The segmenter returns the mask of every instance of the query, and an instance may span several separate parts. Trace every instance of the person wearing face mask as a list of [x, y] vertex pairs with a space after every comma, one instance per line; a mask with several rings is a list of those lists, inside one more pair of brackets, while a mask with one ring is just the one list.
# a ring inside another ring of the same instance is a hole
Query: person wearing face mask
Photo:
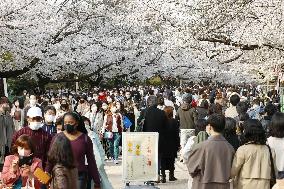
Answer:
[[14, 134], [12, 138], [12, 146], [14, 145], [16, 141], [20, 136], [24, 134], [28, 135], [31, 139], [32, 141], [36, 141], [35, 143], [35, 147], [34, 156], [42, 160], [44, 168], [47, 160], [47, 153], [52, 137], [50, 134], [42, 129], [43, 122], [43, 118], [41, 109], [38, 107], [33, 107], [28, 110], [27, 114], [28, 126], [23, 128], [16, 132]]
[[91, 105], [91, 109], [89, 110], [91, 110], [88, 118], [90, 119], [91, 123], [91, 129], [95, 132], [96, 132], [97, 135], [100, 136], [102, 129], [104, 116], [104, 112], [103, 111], [101, 107], [100, 109], [100, 103], [95, 103]]
[[124, 107], [126, 112], [125, 116], [127, 116], [131, 122], [132, 123], [132, 127], [130, 127], [130, 131], [133, 132], [135, 129], [135, 115], [134, 111], [135, 107], [135, 104], [132, 98], [130, 91], [126, 91], [125, 96]]
[[70, 111], [70, 108], [68, 103], [67, 100], [63, 99], [61, 101], [61, 105], [59, 110], [57, 112], [56, 117], [61, 117], [66, 113]]
[[[68, 138], [71, 144], [72, 150], [73, 151], [76, 168], [78, 169], [78, 184], [77, 189], [87, 189], [88, 175], [90, 175], [93, 180], [95, 185], [94, 188], [99, 189], [100, 187], [100, 179], [93, 150], [93, 145], [91, 140], [87, 133], [82, 117], [76, 112], [69, 112], [64, 115], [63, 120], [63, 132], [60, 133], [53, 138], [53, 142], [56, 138], [56, 137], [64, 135]], [[48, 162], [48, 166], [45, 170], [50, 173], [54, 166], [52, 162]], [[85, 157], [86, 157], [88, 165], [85, 165]]]
[[55, 110], [54, 106], [48, 106], [45, 108], [44, 115], [44, 123], [42, 127], [43, 130], [47, 132], [51, 135], [54, 136], [57, 132], [55, 124], [56, 114], [56, 108]]
[[89, 111], [90, 107], [88, 102], [87, 101], [86, 96], [81, 96], [79, 102], [79, 103], [76, 110], [77, 110], [77, 111], [80, 115], [85, 116], [88, 111]]
[[107, 98], [106, 99], [108, 104], [112, 103], [113, 101], [113, 100], [111, 96], [107, 96]]
[[31, 138], [27, 135], [21, 135], [16, 141], [11, 151], [12, 155], [6, 156], [1, 177], [2, 182], [3, 180], [4, 188], [9, 187], [27, 189], [27, 188], [32, 189], [40, 189], [41, 185], [40, 181], [34, 177], [33, 172], [38, 168], [42, 168], [42, 161], [34, 156], [35, 151], [34, 144]]
[[117, 107], [114, 105], [116, 104], [110, 104], [109, 109], [107, 113], [104, 118], [103, 129], [104, 136], [107, 140], [108, 138], [109, 150], [110, 155], [113, 159], [115, 164], [118, 164], [119, 148], [120, 141], [121, 137], [121, 134], [123, 130], [123, 122], [122, 115], [119, 113], [117, 113]]
[[23, 111], [24, 105], [22, 99], [15, 97], [17, 98], [14, 98], [13, 102], [13, 106], [11, 110], [11, 115], [13, 119], [15, 127], [16, 132], [17, 131], [23, 127], [24, 125], [24, 109]]
[[29, 104], [26, 105], [24, 109], [24, 114], [25, 122], [27, 118], [27, 114], [28, 110], [32, 107], [37, 107], [41, 108], [42, 113], [43, 111], [43, 110], [38, 103], [37, 99], [35, 95], [30, 95], [29, 100]]

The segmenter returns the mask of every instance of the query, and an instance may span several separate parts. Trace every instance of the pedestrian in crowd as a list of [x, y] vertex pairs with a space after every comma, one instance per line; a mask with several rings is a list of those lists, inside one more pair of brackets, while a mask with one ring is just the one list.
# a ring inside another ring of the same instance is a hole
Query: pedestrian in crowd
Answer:
[[284, 113], [276, 112], [272, 117], [270, 127], [270, 136], [267, 140], [268, 145], [273, 149], [275, 150], [276, 156], [276, 165], [278, 172], [278, 179], [284, 179]]
[[72, 149], [70, 142], [66, 136], [62, 135], [58, 135], [55, 139], [48, 153], [48, 161], [54, 165], [51, 176], [52, 176], [52, 179], [50, 185], [50, 189], [78, 189], [78, 171], [75, 165], [75, 162]]
[[[263, 189], [267, 189], [271, 188], [270, 184], [270, 180], [272, 177], [272, 165], [275, 166], [275, 153], [273, 149], [266, 145], [266, 136], [265, 131], [262, 126], [260, 121], [251, 119], [244, 122], [244, 138], [243, 145], [239, 147], [235, 155], [232, 166], [231, 176], [234, 180], [234, 188], [238, 189], [259, 188]], [[273, 159], [270, 159], [272, 155]]]
[[34, 156], [35, 152], [34, 144], [31, 138], [27, 135], [21, 135], [15, 142], [13, 146], [11, 151], [11, 155], [5, 157], [4, 167], [1, 175], [1, 179], [5, 187], [12, 187], [16, 189], [20, 188], [23, 189], [40, 189], [41, 185], [40, 181], [36, 178], [33, 174], [37, 168], [42, 168], [42, 161]]
[[265, 113], [262, 119], [261, 118], [261, 123], [266, 133], [269, 133], [269, 126], [271, 123], [272, 116], [277, 112], [277, 109], [275, 105], [271, 103], [269, 103], [265, 106], [264, 111]]
[[42, 129], [48, 133], [52, 136], [54, 136], [57, 132], [56, 126], [55, 123], [56, 119], [55, 121], [56, 115], [56, 108], [55, 110], [54, 106], [47, 106], [44, 111], [44, 123], [42, 127]]
[[15, 128], [15, 131], [17, 131], [21, 129], [24, 125], [24, 103], [22, 99], [17, 97], [15, 98], [14, 98], [13, 102], [13, 106], [11, 110], [11, 115], [13, 119]]
[[29, 104], [26, 105], [24, 109], [24, 116], [25, 120], [27, 118], [27, 114], [28, 110], [32, 107], [37, 107], [41, 108], [42, 111], [42, 109], [38, 103], [37, 97], [34, 95], [30, 95], [29, 100]]
[[252, 101], [252, 106], [248, 111], [248, 112], [250, 119], [256, 119], [261, 120], [261, 109], [260, 102], [259, 98], [257, 98]]
[[237, 124], [236, 120], [232, 118], [228, 117], [227, 117], [225, 122], [226, 124], [225, 123], [225, 128], [223, 134], [223, 135], [228, 142], [233, 146], [235, 151], [237, 150], [240, 145], [239, 137], [238, 136], [236, 132], [237, 128], [236, 126]]
[[234, 118], [238, 116], [238, 114], [236, 108], [237, 104], [240, 102], [240, 98], [238, 94], [233, 94], [230, 98], [230, 107], [226, 109], [225, 114], [226, 117], [230, 117]]
[[70, 106], [67, 100], [66, 99], [62, 99], [60, 103], [60, 109], [57, 111], [56, 116], [57, 117], [63, 117], [65, 113], [69, 112], [70, 110]]
[[164, 97], [160, 96], [158, 96], [157, 99], [158, 103], [157, 108], [161, 110], [164, 110], [165, 106], [166, 107], [164, 103]]
[[186, 163], [189, 173], [193, 179], [192, 185], [192, 189], [228, 189], [230, 186], [229, 182], [232, 163], [233, 158], [234, 154], [234, 149], [226, 140], [221, 134], [225, 127], [225, 116], [218, 114], [212, 114], [208, 119], [208, 124], [206, 128], [207, 133], [211, 136], [205, 141], [201, 143], [191, 150], [187, 159]]
[[165, 170], [169, 170], [169, 181], [173, 181], [177, 180], [174, 175], [175, 165], [175, 158], [177, 157], [177, 153], [179, 149], [180, 144], [179, 131], [179, 125], [178, 121], [173, 118], [173, 108], [170, 106], [166, 106], [164, 109], [165, 112], [167, 117], [167, 123], [162, 130], [162, 131], [159, 138], [161, 142], [160, 148], [161, 154], [161, 173], [162, 177], [161, 182], [164, 183], [166, 182], [166, 175]]
[[63, 122], [63, 117], [59, 117], [57, 118], [56, 119], [55, 123], [56, 129], [56, 133], [59, 133], [63, 131], [63, 124], [62, 126]]
[[81, 96], [79, 102], [79, 103], [76, 110], [80, 115], [85, 116], [88, 111], [89, 111], [90, 107], [89, 103], [87, 101], [87, 97], [84, 95], [85, 96]]
[[90, 109], [90, 113], [88, 117], [91, 123], [91, 130], [93, 130], [99, 137], [102, 131], [104, 115], [103, 111], [101, 107], [101, 103], [99, 102], [97, 102], [92, 104]]
[[111, 157], [112, 158], [114, 163], [116, 164], [120, 163], [118, 162], [119, 150], [119, 146], [121, 138], [121, 134], [123, 131], [123, 121], [122, 116], [121, 114], [117, 112], [117, 108], [115, 104], [110, 104], [109, 107], [109, 109], [107, 113], [104, 118], [103, 128], [104, 138], [108, 139], [109, 148], [109, 152]]
[[15, 132], [15, 127], [13, 122], [13, 118], [11, 117], [10, 103], [7, 97], [1, 97], [0, 102], [0, 164], [3, 165], [4, 161], [4, 156], [9, 154], [9, 151], [11, 147], [13, 133]]
[[12, 140], [12, 146], [14, 145], [16, 141], [21, 135], [25, 134], [29, 136], [35, 145], [34, 156], [42, 160], [42, 164], [44, 169], [47, 161], [47, 152], [49, 148], [52, 137], [50, 134], [42, 129], [42, 125], [43, 119], [41, 108], [33, 106], [35, 107], [32, 107], [28, 110], [27, 115], [28, 126], [23, 128], [18, 131], [14, 133]]
[[[191, 102], [192, 104], [192, 95], [188, 93], [189, 94], [183, 95], [183, 102], [181, 106], [179, 108], [177, 112], [177, 120], [179, 120], [180, 126], [180, 139], [181, 145], [180, 143], [181, 149], [181, 154], [183, 153], [183, 149], [186, 144], [188, 140], [191, 136], [194, 136], [194, 131], [196, 122], [198, 118], [198, 113], [196, 109], [197, 108], [192, 107]], [[183, 161], [182, 157], [181, 159], [181, 163]]]
[[[91, 140], [87, 134], [87, 131], [84, 125], [84, 123], [79, 113], [75, 112], [69, 112], [64, 115], [63, 119], [64, 131], [55, 136], [53, 140], [54, 140], [59, 136], [66, 136], [69, 140], [71, 144], [73, 155], [74, 153], [75, 164], [78, 171], [78, 188], [83, 189], [87, 189], [88, 175], [90, 175], [93, 180], [95, 185], [95, 189], [100, 188], [100, 180], [98, 171], [93, 151], [93, 145]], [[54, 166], [55, 165], [48, 161], [48, 165], [46, 169], [50, 174]], [[85, 165], [85, 157], [86, 157], [88, 165]]]
[[208, 114], [209, 116], [208, 111], [209, 105], [207, 100], [205, 99], [203, 99], [200, 104], [196, 109], [198, 114], [198, 119], [201, 119], [208, 118]]
[[188, 140], [183, 150], [183, 151], [182, 155], [183, 159], [187, 160], [189, 156], [189, 154], [192, 148], [193, 148], [198, 144], [208, 139], [209, 136], [207, 132], [206, 131], [206, 127], [208, 124], [207, 120], [203, 119], [198, 119], [196, 123], [196, 127], [194, 136], [191, 136]]
[[130, 131], [133, 132], [135, 128], [135, 111], [136, 105], [133, 99], [132, 98], [131, 92], [128, 89], [125, 93], [124, 104], [125, 112], [126, 110], [125, 116], [127, 116], [127, 118], [131, 121], [132, 125], [130, 128]]

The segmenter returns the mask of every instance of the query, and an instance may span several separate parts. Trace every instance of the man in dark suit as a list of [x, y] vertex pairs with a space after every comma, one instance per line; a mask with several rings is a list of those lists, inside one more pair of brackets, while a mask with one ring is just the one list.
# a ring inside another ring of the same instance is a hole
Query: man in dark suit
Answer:
[[[144, 122], [142, 131], [145, 132], [158, 132], [159, 134], [159, 139], [158, 152], [159, 150], [158, 157], [158, 173], [160, 172], [161, 158], [161, 154], [160, 156], [161, 150], [161, 142], [160, 138], [162, 137], [166, 126], [167, 120], [167, 119], [166, 115], [164, 111], [157, 108], [157, 103], [158, 101], [156, 96], [152, 95], [148, 97], [147, 102], [147, 108], [141, 112], [141, 115], [138, 121], [144, 119]], [[160, 182], [160, 180], [157, 181]], [[149, 184], [149, 182], [146, 183]]]

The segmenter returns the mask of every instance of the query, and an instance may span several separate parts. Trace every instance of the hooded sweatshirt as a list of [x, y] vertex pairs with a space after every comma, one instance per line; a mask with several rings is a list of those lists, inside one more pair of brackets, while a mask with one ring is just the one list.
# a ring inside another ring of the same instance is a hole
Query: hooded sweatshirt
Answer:
[[179, 108], [177, 112], [177, 118], [180, 122], [180, 129], [195, 129], [195, 124], [197, 120], [198, 116], [196, 109], [192, 107], [189, 103], [183, 103]]

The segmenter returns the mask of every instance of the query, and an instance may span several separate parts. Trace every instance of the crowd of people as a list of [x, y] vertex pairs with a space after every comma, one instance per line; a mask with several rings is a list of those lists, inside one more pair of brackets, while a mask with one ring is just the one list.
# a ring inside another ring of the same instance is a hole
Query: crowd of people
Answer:
[[39, 93], [24, 90], [22, 95], [14, 98], [11, 103], [6, 97], [2, 97], [0, 103], [0, 162], [3, 166], [0, 180], [2, 188], [31, 188], [38, 189], [51, 188], [82, 189], [97, 188], [112, 189], [111, 184], [104, 169], [105, 159], [111, 159], [114, 165], [120, 164], [122, 132], [159, 132], [158, 163], [159, 182], [167, 183], [166, 170], [169, 170], [169, 181], [177, 180], [175, 173], [175, 163], [177, 159], [186, 165], [190, 176], [188, 188], [199, 189], [229, 188], [230, 184], [239, 189], [249, 189], [256, 186], [262, 189], [270, 188], [276, 179], [284, 179], [284, 114], [280, 112], [279, 94], [274, 90], [265, 93], [260, 87], [247, 86], [213, 85], [206, 86], [198, 84], [179, 87], [162, 86], [164, 87], [141, 86], [107, 89], [95, 88], [87, 92], [76, 92], [68, 90], [49, 90]]

